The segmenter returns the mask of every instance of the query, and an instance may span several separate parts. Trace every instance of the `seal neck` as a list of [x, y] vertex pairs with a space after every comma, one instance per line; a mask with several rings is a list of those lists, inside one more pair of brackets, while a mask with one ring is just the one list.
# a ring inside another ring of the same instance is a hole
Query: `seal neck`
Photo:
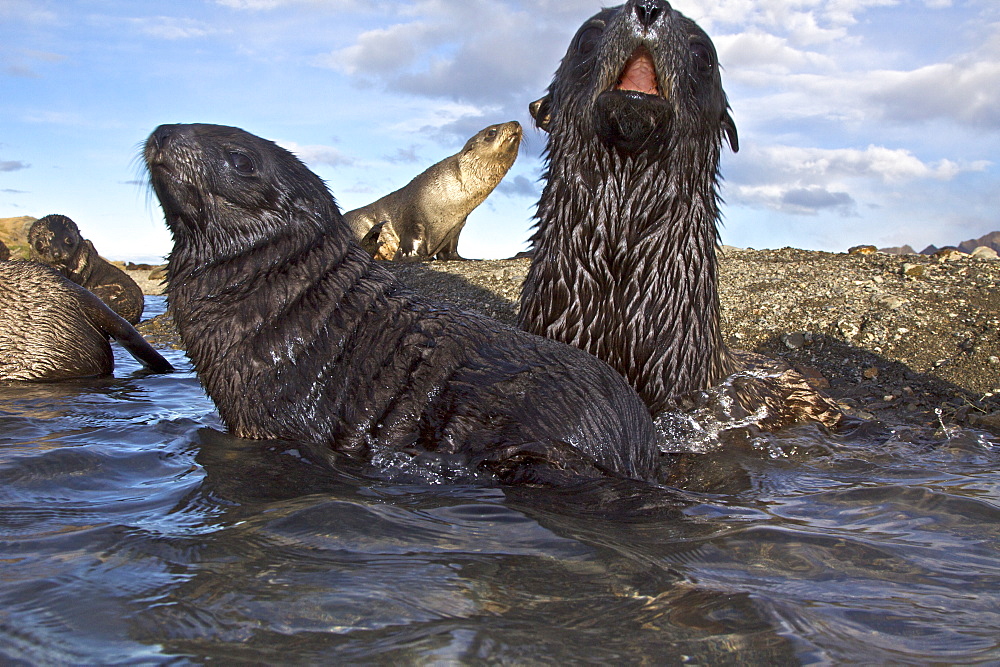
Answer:
[[654, 414], [669, 408], [674, 397], [713, 386], [729, 374], [734, 366], [721, 336], [717, 254], [719, 214], [717, 184], [718, 144], [696, 150], [630, 154], [605, 145], [599, 139], [561, 136], [555, 130], [550, 138], [549, 170], [536, 216], [537, 228], [532, 240], [534, 256], [522, 292], [519, 324], [528, 331], [580, 347], [609, 363], [630, 381]]

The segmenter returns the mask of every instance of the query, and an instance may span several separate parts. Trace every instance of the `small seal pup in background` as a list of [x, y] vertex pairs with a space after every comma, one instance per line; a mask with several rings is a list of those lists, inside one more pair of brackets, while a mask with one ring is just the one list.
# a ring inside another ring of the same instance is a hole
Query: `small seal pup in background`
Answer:
[[10, 260], [10, 251], [4, 242], [0, 240], [0, 261]]
[[419, 467], [430, 462], [462, 477], [484, 475], [492, 482], [557, 484], [583, 477], [610, 476], [651, 479], [658, 456], [652, 419], [634, 390], [606, 364], [581, 351], [427, 299], [406, 289], [359, 247], [324, 183], [288, 151], [238, 128], [197, 124], [159, 126], [146, 141], [144, 157], [174, 243], [168, 260], [167, 295], [183, 344], [208, 395], [213, 399], [227, 428], [238, 437], [282, 439], [318, 444], [322, 451], [339, 453], [381, 466], [386, 460]]
[[[545, 97], [529, 105], [538, 126], [548, 132], [546, 181], [536, 214], [536, 230], [531, 240], [533, 257], [520, 298], [519, 325], [525, 330], [577, 346], [608, 362], [631, 382], [655, 415], [674, 406], [676, 397], [712, 387], [743, 367], [746, 353], [730, 353], [720, 331], [717, 256], [719, 210], [718, 169], [723, 137], [738, 151], [737, 131], [722, 87], [716, 50], [707, 34], [663, 0], [634, 0], [595, 14], [577, 31]], [[812, 390], [804, 379], [790, 371], [775, 381], [751, 381], [738, 398], [751, 413], [764, 403], [769, 410], [764, 422], [771, 427], [805, 418], [835, 424], [841, 416], [835, 405]]]
[[141, 288], [122, 270], [100, 257], [91, 241], [83, 238], [76, 223], [65, 215], [48, 215], [32, 223], [28, 236], [32, 259], [53, 267], [69, 279], [93, 292], [133, 326], [139, 322], [144, 308], [144, 298]]
[[0, 380], [50, 381], [111, 374], [114, 364], [109, 337], [117, 339], [128, 352], [154, 372], [168, 372], [173, 370], [169, 363], [145, 341], [135, 329], [94, 294], [64, 277], [51, 268], [34, 262], [20, 261], [2, 261], [0, 265]]
[[[469, 139], [460, 152], [437, 163], [416, 177], [405, 186], [368, 205], [343, 214], [357, 240], [362, 241], [376, 223], [386, 223], [379, 233], [379, 239], [386, 246], [378, 256], [393, 259], [417, 258], [451, 260], [462, 260], [457, 249], [459, 236], [470, 213], [485, 200], [506, 174], [516, 159], [522, 136], [522, 128], [517, 121], [486, 127]], [[393, 257], [386, 257], [394, 249]]]

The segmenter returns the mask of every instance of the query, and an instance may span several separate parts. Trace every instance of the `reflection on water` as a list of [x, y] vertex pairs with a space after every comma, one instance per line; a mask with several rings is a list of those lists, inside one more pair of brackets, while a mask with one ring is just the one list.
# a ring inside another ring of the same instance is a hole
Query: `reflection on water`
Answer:
[[945, 431], [868, 423], [836, 436], [807, 425], [771, 435], [728, 433], [733, 446], [725, 459], [708, 452], [691, 464], [739, 478], [726, 493], [683, 491], [608, 481], [562, 490], [502, 490], [470, 486], [391, 483], [342, 462], [335, 471], [312, 463], [294, 443], [243, 441], [226, 435], [182, 354], [167, 351], [175, 375], [147, 375], [123, 352], [113, 379], [0, 388], [0, 657], [27, 663], [91, 663], [225, 660], [292, 663], [367, 661], [754, 663], [996, 663], [1000, 658], [1000, 458], [996, 440], [971, 430]]

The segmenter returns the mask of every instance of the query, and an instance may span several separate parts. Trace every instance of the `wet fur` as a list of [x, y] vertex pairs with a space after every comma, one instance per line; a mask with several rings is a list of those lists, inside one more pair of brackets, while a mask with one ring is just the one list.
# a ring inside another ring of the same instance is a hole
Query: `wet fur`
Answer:
[[161, 126], [146, 143], [145, 158], [175, 243], [168, 262], [167, 294], [181, 337], [201, 381], [231, 433], [248, 438], [276, 438], [310, 442], [365, 460], [390, 458], [435, 463], [463, 474], [484, 474], [502, 482], [559, 483], [567, 477], [607, 475], [650, 478], [656, 456], [652, 423], [636, 393], [610, 368], [579, 350], [513, 329], [492, 320], [432, 302], [405, 288], [361, 250], [322, 181], [285, 150], [236, 128], [208, 125]]
[[167, 372], [173, 369], [141, 336], [134, 328], [93, 294], [62, 276], [52, 269], [34, 262], [16, 261], [0, 261], [0, 380], [49, 381], [111, 374], [114, 365], [109, 336], [117, 339], [129, 352], [150, 369], [159, 372]]
[[139, 323], [144, 307], [144, 296], [137, 283], [122, 270], [100, 257], [92, 243], [81, 236], [78, 226], [72, 219], [62, 215], [48, 215], [32, 223], [28, 236], [32, 258], [54, 268], [74, 282], [86, 288], [95, 294], [132, 325]]
[[[461, 151], [435, 164], [420, 174], [405, 186], [364, 207], [345, 213], [344, 217], [362, 246], [373, 251], [373, 256], [390, 259], [431, 258], [450, 260], [462, 259], [457, 250], [459, 237], [471, 212], [482, 203], [507, 173], [516, 159], [522, 135], [521, 125], [515, 121], [486, 127], [468, 140]], [[384, 223], [375, 240], [367, 238], [374, 225]]]
[[[693, 22], [672, 10], [664, 0], [641, 0], [598, 12], [579, 29], [545, 96], [529, 107], [539, 127], [548, 131], [546, 182], [536, 215], [537, 225], [532, 240], [533, 259], [521, 293], [519, 325], [528, 331], [577, 346], [608, 362], [629, 380], [655, 415], [674, 406], [679, 396], [713, 386], [741, 367], [722, 341], [718, 290], [719, 161], [724, 138], [737, 151], [737, 133], [721, 83], [717, 57], [710, 38]], [[628, 62], [644, 50], [655, 66], [660, 96], [614, 89]], [[755, 390], [742, 392], [750, 405], [762, 399]], [[772, 418], [784, 410], [779, 401], [771, 409]]]

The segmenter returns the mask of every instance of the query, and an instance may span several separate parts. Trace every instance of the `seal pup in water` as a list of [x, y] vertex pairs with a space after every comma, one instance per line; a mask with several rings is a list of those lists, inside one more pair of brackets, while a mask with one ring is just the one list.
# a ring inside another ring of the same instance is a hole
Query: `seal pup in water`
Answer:
[[433, 165], [402, 188], [364, 207], [345, 213], [344, 217], [358, 241], [362, 241], [374, 225], [385, 222], [379, 238], [387, 248], [395, 250], [393, 259], [417, 258], [451, 260], [463, 259], [458, 253], [458, 239], [470, 213], [483, 202], [504, 177], [516, 159], [522, 136], [522, 130], [519, 122], [512, 121], [485, 128], [469, 139], [460, 152]]
[[1, 261], [0, 266], [0, 380], [50, 381], [111, 374], [114, 366], [112, 350], [108, 339], [113, 336], [133, 356], [154, 372], [170, 372], [172, 367], [135, 329], [94, 294], [64, 277], [51, 268], [34, 262], [20, 261]]
[[184, 347], [228, 429], [238, 437], [294, 440], [318, 444], [321, 449], [375, 462], [393, 461], [419, 466], [428, 461], [464, 476], [470, 473], [503, 483], [560, 483], [568, 479], [609, 475], [648, 479], [654, 474], [658, 453], [652, 420], [635, 391], [606, 364], [579, 350], [425, 298], [407, 290], [358, 246], [324, 183], [288, 151], [238, 128], [198, 124], [160, 126], [147, 140], [143, 154], [175, 245], [168, 258], [167, 295]]
[[[608, 362], [631, 382], [655, 415], [674, 406], [677, 397], [712, 387], [744, 367], [745, 353], [730, 353], [721, 335], [717, 258], [719, 209], [718, 168], [723, 138], [738, 151], [738, 135], [721, 82], [716, 51], [708, 35], [664, 0], [633, 0], [624, 5], [603, 10], [584, 23], [574, 37], [546, 95], [528, 107], [538, 126], [548, 132], [546, 183], [536, 213], [536, 230], [531, 239], [533, 258], [522, 289], [518, 323], [525, 330], [577, 346]], [[806, 418], [835, 423], [841, 415], [833, 403], [811, 390], [804, 379], [789, 371], [775, 382], [753, 381], [741, 390], [740, 401], [752, 413], [761, 403], [767, 406], [769, 427]]]
[[142, 291], [134, 280], [123, 271], [100, 256], [91, 241], [83, 238], [77, 225], [72, 219], [63, 215], [48, 215], [32, 223], [28, 236], [32, 259], [53, 267], [69, 279], [93, 292], [133, 326], [138, 323], [144, 309], [144, 299]]

